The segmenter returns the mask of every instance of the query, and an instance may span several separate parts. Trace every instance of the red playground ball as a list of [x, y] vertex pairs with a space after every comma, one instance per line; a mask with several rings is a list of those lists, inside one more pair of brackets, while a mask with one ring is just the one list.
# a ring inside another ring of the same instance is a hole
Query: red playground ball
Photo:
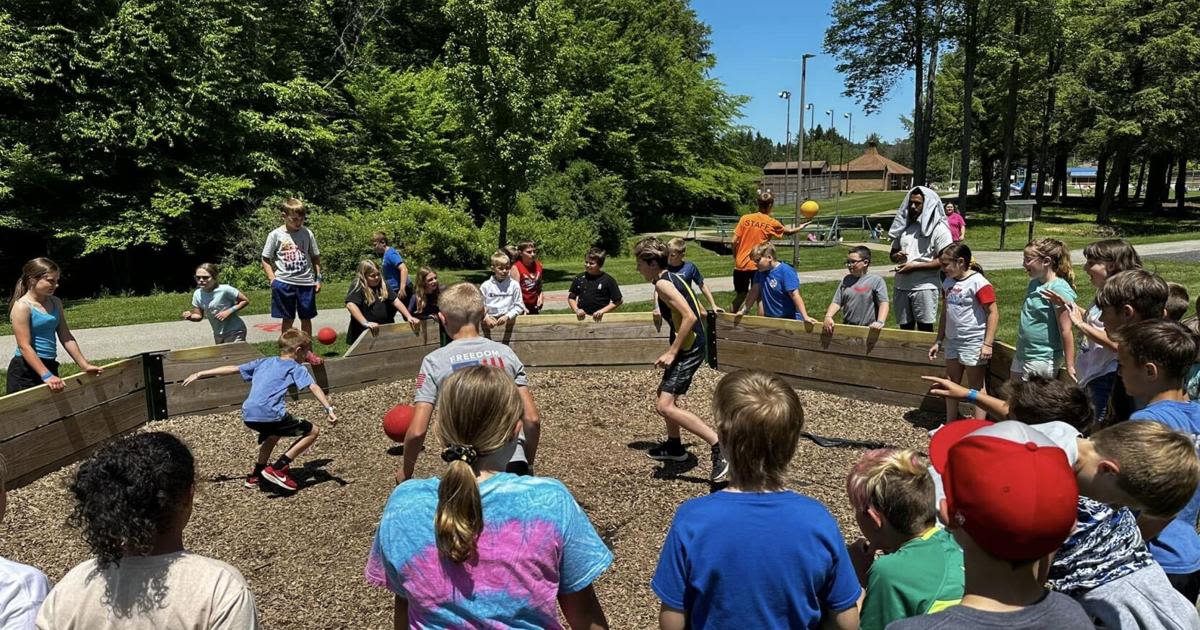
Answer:
[[336, 331], [329, 327], [322, 327], [317, 334], [317, 340], [324, 345], [330, 345], [336, 342], [338, 335]]
[[383, 428], [386, 435], [394, 442], [403, 443], [414, 413], [414, 406], [406, 404], [400, 404], [391, 409], [384, 417], [383, 424]]

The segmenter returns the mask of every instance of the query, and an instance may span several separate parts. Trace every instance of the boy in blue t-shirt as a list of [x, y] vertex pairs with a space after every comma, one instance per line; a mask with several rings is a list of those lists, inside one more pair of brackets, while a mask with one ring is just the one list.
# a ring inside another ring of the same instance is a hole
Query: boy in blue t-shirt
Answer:
[[398, 251], [389, 245], [387, 236], [381, 232], [374, 232], [372, 239], [372, 245], [374, 253], [382, 257], [381, 272], [391, 292], [405, 302], [411, 312], [414, 306], [408, 303], [413, 294], [413, 285], [404, 259]]
[[661, 628], [731, 628], [778, 629], [828, 627], [859, 628], [858, 600], [862, 591], [835, 518], [819, 501], [787, 489], [784, 475], [794, 455], [803, 426], [803, 410], [796, 392], [778, 376], [761, 370], [743, 370], [723, 376], [713, 395], [713, 411], [721, 444], [729, 444], [729, 486], [725, 490], [687, 501], [679, 507], [664, 543], [651, 586], [661, 601], [660, 620]]
[[809, 317], [803, 299], [800, 294], [798, 274], [791, 266], [778, 260], [773, 245], [766, 243], [755, 247], [750, 256], [757, 266], [758, 270], [754, 276], [753, 283], [746, 302], [737, 314], [746, 315], [761, 297], [761, 314], [768, 317], [793, 319], [819, 325], [819, 320]]
[[697, 286], [706, 298], [713, 312], [721, 313], [725, 310], [718, 306], [710, 289], [705, 282], [704, 276], [695, 264], [685, 259], [686, 251], [686, 240], [676, 237], [667, 242], [668, 259], [667, 270], [680, 276], [689, 284]]
[[[1121, 329], [1116, 335], [1119, 343], [1118, 356], [1118, 372], [1129, 395], [1137, 399], [1148, 400], [1148, 405], [1130, 415], [1130, 421], [1156, 421], [1186, 435], [1195, 443], [1200, 443], [1200, 404], [1189, 401], [1182, 384], [1183, 378], [1200, 350], [1196, 339], [1186, 328], [1176, 322], [1163, 319], [1155, 319]], [[1197, 532], [1197, 522], [1200, 517], [1200, 488], [1177, 515], [1154, 515], [1143, 512], [1137, 519], [1154, 558], [1162, 567], [1173, 585], [1191, 602], [1195, 602], [1200, 594], [1200, 536]]]
[[[311, 338], [301, 330], [287, 329], [279, 337], [280, 356], [258, 359], [239, 366], [222, 366], [190, 374], [183, 382], [184, 387], [202, 377], [238, 374], [251, 384], [250, 391], [242, 406], [242, 413], [245, 425], [258, 433], [259, 454], [253, 470], [244, 481], [247, 488], [259, 488], [259, 481], [264, 478], [289, 493], [298, 489], [298, 485], [289, 475], [290, 463], [314, 443], [320, 430], [310, 422], [294, 418], [286, 409], [284, 398], [291, 386], [300, 389], [308, 388], [324, 408], [332, 426], [336, 424], [337, 417], [329, 400], [306, 369], [296, 359], [311, 350]], [[297, 441], [271, 465], [266, 465], [280, 437], [300, 437]]]

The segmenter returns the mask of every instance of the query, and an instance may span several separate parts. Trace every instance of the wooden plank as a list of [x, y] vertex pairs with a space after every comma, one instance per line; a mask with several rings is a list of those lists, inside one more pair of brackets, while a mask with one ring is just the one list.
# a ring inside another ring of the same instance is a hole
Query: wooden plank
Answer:
[[575, 340], [563, 341], [517, 341], [509, 344], [526, 366], [534, 367], [563, 366], [650, 365], [667, 349], [667, 345], [659, 341], [647, 340], [603, 339], [585, 342]]
[[8, 475], [14, 485], [34, 479], [56, 466], [75, 461], [85, 449], [144, 424], [148, 420], [144, 390], [139, 390], [78, 414], [67, 417], [0, 444], [0, 451], [8, 461]]
[[309, 367], [316, 381], [326, 391], [333, 391], [359, 388], [370, 384], [415, 378], [425, 355], [438, 346], [422, 346], [368, 354], [327, 361], [323, 365]]
[[144, 388], [144, 377], [142, 360], [140, 356], [105, 365], [103, 373], [97, 376], [78, 374], [63, 379], [66, 387], [62, 392], [54, 393], [45, 385], [19, 392], [0, 398], [0, 440], [7, 440], [66, 416], [74, 415]]
[[[840, 325], [833, 335], [820, 334], [773, 327], [761, 327], [752, 325], [733, 328], [718, 327], [718, 357], [721, 357], [721, 348], [726, 341], [735, 341], [809, 350], [834, 355], [842, 355], [875, 358], [906, 362], [927, 362], [928, 350], [937, 336], [929, 333], [928, 339], [917, 341], [898, 341], [884, 338], [880, 335], [854, 336], [843, 336]], [[821, 331], [818, 325], [815, 330]]]
[[214, 345], [169, 352], [164, 357], [164, 380], [168, 383], [178, 382], [195, 372], [227, 365], [237, 365], [263, 357], [256, 347], [245, 342]]
[[344, 356], [349, 357], [400, 349], [423, 346], [429, 346], [434, 349], [440, 345], [440, 332], [439, 325], [431, 320], [425, 320], [416, 332], [406, 323], [387, 324], [379, 327], [377, 334], [373, 335], [365, 331], [348, 350]]
[[[777, 374], [795, 388], [819, 391], [857, 400], [931, 411], [945, 410], [941, 400], [933, 397], [894, 391], [865, 386], [831, 382], [801, 377], [790, 374]], [[731, 372], [740, 369], [763, 369], [757, 363], [744, 357], [738, 357], [730, 361], [721, 361], [720, 372]]]
[[239, 405], [245, 400], [251, 385], [236, 374], [200, 379], [186, 387], [179, 383], [168, 384], [166, 388], [167, 409], [170, 416], [177, 416], [211, 412], [232, 405]]
[[944, 366], [926, 361], [922, 364], [879, 359], [832, 355], [806, 350], [754, 344], [727, 340], [721, 346], [719, 358], [721, 364], [731, 362], [747, 366], [753, 366], [780, 374], [785, 374], [833, 383], [846, 384], [857, 387], [874, 388], [923, 396], [928, 389], [925, 381], [920, 379], [920, 375], [940, 375], [944, 373]]
[[[728, 313], [717, 314], [717, 328], [719, 337], [721, 331], [741, 326], [757, 328], [772, 328], [818, 335], [823, 334], [820, 326], [786, 319], [751, 316], [743, 316], [740, 321], [733, 315]], [[926, 348], [937, 338], [934, 333], [886, 328], [876, 331], [866, 327], [839, 325], [837, 331], [840, 336], [863, 338], [874, 336], [883, 341], [915, 343], [924, 343]]]
[[[669, 335], [669, 328], [665, 323], [656, 328], [651, 320], [630, 322], [626, 321], [610, 321], [607, 316], [600, 322], [594, 322], [591, 318], [581, 321], [572, 316], [568, 322], [560, 321], [552, 323], [523, 322], [524, 317], [516, 319], [513, 326], [486, 332], [485, 336], [502, 343], [510, 343], [520, 341], [542, 341], [570, 340], [589, 341], [599, 339], [649, 339], [666, 340]], [[533, 316], [529, 319], [539, 317], [556, 317], [554, 316]]]

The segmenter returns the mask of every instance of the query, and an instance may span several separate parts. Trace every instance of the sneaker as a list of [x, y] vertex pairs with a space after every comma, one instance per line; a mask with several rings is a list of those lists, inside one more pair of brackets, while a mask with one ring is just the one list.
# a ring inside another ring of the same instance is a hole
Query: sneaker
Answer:
[[246, 476], [243, 486], [248, 489], [255, 489], [260, 487], [261, 473], [253, 472]]
[[647, 455], [652, 459], [660, 461], [674, 461], [678, 462], [685, 461], [688, 456], [686, 449], [680, 444], [673, 449], [670, 442], [664, 441], [653, 447], [647, 451]]
[[719, 444], [712, 447], [712, 471], [710, 477], [711, 482], [716, 483], [724, 481], [728, 475], [729, 465], [722, 452]]
[[322, 365], [325, 361], [313, 351], [309, 350], [305, 357], [305, 361], [311, 365], [316, 366]]
[[276, 469], [272, 466], [268, 466], [262, 472], [262, 478], [287, 491], [296, 491], [299, 485], [290, 477], [289, 472], [290, 466], [285, 466], [280, 469]]

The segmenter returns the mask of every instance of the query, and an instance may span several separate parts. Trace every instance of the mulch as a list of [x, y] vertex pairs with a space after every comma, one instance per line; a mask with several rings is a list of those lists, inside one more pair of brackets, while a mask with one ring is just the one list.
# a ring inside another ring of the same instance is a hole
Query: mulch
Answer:
[[[412, 383], [406, 380], [333, 396], [341, 420], [292, 466], [302, 489], [292, 497], [242, 488], [255, 452], [252, 434], [243, 427], [237, 408], [222, 414], [173, 418], [146, 428], [171, 432], [186, 440], [196, 456], [198, 471], [196, 505], [184, 539], [189, 550], [226, 561], [241, 570], [255, 594], [261, 621], [266, 628], [391, 628], [391, 595], [365, 585], [362, 571], [381, 510], [394, 485], [393, 473], [401, 460], [379, 426], [384, 413], [395, 404], [412, 400]], [[531, 385], [544, 419], [537, 473], [562, 479], [587, 512], [598, 532], [614, 551], [615, 563], [596, 581], [597, 592], [613, 629], [656, 627], [658, 602], [648, 585], [675, 508], [685, 500], [710, 493], [708, 448], [701, 441], [684, 434], [694, 458], [665, 468], [642, 453], [662, 437], [662, 423], [653, 410], [652, 393], [658, 384], [658, 372], [648, 371], [550, 371], [531, 374]], [[71, 506], [65, 487], [76, 467], [70, 466], [10, 493], [6, 521], [0, 528], [0, 556], [42, 568], [54, 581], [88, 555], [79, 533], [64, 523]], [[924, 450], [935, 415], [802, 390], [808, 432]], [[822, 501], [837, 518], [848, 541], [859, 536], [845, 494], [845, 475], [862, 450], [850, 448], [824, 448], [803, 439], [788, 475], [789, 487]], [[683, 405], [708, 419], [711, 394], [721, 374], [704, 367]], [[442, 466], [432, 439], [430, 451], [420, 458], [418, 477], [438, 475]], [[298, 417], [323, 418], [317, 403], [303, 400], [291, 408]]]

